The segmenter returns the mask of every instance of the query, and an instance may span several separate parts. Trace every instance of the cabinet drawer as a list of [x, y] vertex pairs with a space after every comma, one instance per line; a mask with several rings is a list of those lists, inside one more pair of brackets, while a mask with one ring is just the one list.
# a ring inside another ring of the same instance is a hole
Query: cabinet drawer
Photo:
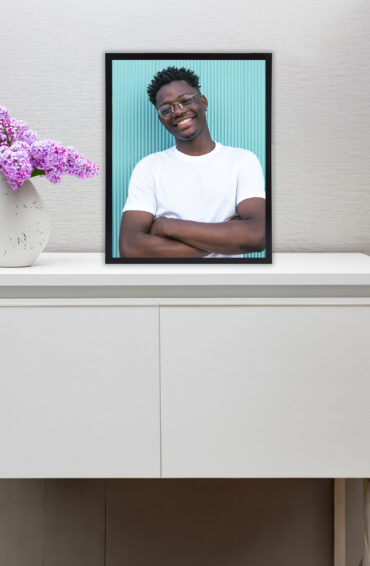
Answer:
[[13, 306], [0, 308], [1, 325], [0, 336], [0, 397], [1, 477], [158, 477], [160, 473], [159, 361], [158, 312], [157, 307], [63, 306]]
[[161, 309], [161, 336], [162, 436], [163, 476], [168, 477], [334, 477], [367, 476], [370, 468], [370, 453], [367, 449], [370, 426], [369, 400], [370, 396], [370, 309], [366, 306], [283, 306], [197, 307], [166, 307]]

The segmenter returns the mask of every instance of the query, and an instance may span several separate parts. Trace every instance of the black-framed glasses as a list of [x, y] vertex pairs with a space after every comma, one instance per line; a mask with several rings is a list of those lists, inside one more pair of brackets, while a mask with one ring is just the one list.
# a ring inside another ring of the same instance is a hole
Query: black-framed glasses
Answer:
[[165, 104], [156, 110], [161, 118], [167, 118], [174, 112], [176, 103], [182, 110], [185, 106], [189, 106], [192, 104], [194, 97], [202, 93], [198, 92], [193, 94], [187, 94], [183, 95], [176, 100], [172, 103]]

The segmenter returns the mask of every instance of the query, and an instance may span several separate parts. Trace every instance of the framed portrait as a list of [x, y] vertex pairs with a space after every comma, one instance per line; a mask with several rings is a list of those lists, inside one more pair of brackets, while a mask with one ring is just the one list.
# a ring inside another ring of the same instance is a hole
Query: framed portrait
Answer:
[[205, 54], [163, 54], [106, 53], [106, 263], [272, 263], [271, 218], [271, 73], [272, 57], [271, 53]]

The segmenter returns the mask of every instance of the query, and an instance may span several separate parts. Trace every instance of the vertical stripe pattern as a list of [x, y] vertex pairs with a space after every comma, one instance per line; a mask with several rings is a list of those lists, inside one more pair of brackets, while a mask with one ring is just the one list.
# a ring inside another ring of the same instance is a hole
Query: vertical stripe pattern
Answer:
[[[122, 209], [126, 200], [129, 181], [132, 170], [138, 161], [148, 154], [166, 149], [174, 144], [173, 138], [159, 122], [155, 107], [150, 103], [146, 92], [148, 84], [157, 72], [169, 66], [191, 68], [200, 78], [201, 91], [209, 101], [207, 119], [212, 138], [223, 144], [248, 149], [256, 154], [260, 161], [265, 175], [266, 158], [265, 151], [265, 100], [266, 92], [264, 60], [197, 60], [149, 59], [147, 60], [115, 60], [112, 64], [112, 182], [113, 186], [112, 205], [112, 243], [113, 257], [119, 257], [118, 240]], [[245, 255], [252, 258], [265, 257], [265, 252]]]

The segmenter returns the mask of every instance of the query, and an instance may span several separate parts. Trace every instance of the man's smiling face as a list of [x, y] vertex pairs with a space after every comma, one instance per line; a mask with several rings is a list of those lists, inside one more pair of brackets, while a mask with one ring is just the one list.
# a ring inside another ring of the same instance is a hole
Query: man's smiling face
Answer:
[[177, 104], [172, 108], [168, 116], [164, 117], [159, 115], [160, 120], [166, 128], [177, 140], [186, 141], [190, 141], [198, 137], [203, 130], [206, 124], [206, 112], [207, 102], [206, 98], [199, 93], [197, 89], [193, 87], [183, 80], [177, 80], [169, 83], [160, 88], [156, 97], [156, 106], [157, 110], [164, 105], [172, 104], [190, 95], [196, 95], [191, 98], [191, 103], [183, 106], [183, 109]]

